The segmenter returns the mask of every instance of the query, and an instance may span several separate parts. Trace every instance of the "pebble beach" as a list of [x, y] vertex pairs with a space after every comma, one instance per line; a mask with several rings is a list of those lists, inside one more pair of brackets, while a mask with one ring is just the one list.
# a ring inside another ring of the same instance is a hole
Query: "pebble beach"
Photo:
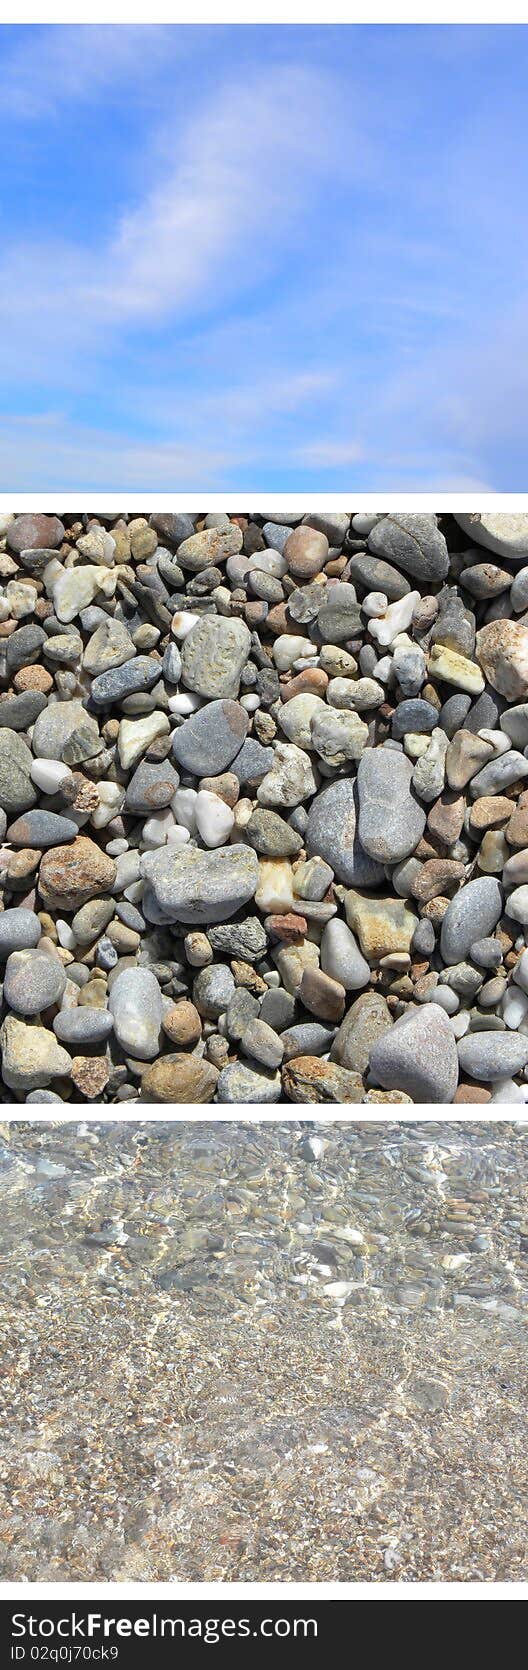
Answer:
[[0, 927], [2, 1101], [204, 1104], [524, 1103], [528, 1088], [528, 514], [239, 513], [65, 514], [7, 513], [0, 518]]

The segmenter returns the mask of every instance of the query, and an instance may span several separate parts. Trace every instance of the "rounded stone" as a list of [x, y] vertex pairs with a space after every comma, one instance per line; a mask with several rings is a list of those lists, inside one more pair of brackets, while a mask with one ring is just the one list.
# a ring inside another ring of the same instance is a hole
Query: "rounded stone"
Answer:
[[361, 989], [370, 982], [370, 966], [362, 954], [352, 932], [340, 918], [335, 917], [324, 926], [321, 942], [321, 967], [325, 974], [341, 984], [348, 991]]
[[96, 1045], [105, 1041], [113, 1031], [113, 1017], [109, 1010], [96, 1008], [92, 1009], [87, 1006], [81, 1006], [61, 1010], [53, 1021], [53, 1031], [60, 1041], [69, 1045]]
[[519, 562], [528, 560], [528, 515], [524, 512], [517, 513], [505, 512], [465, 513], [455, 513], [455, 519], [472, 541], [487, 548], [500, 556]]
[[329, 543], [325, 533], [302, 524], [288, 535], [282, 550], [290, 573], [293, 577], [302, 581], [310, 580], [324, 568], [329, 556]]
[[349, 776], [330, 784], [317, 795], [310, 806], [306, 831], [306, 847], [309, 854], [320, 856], [329, 864], [338, 880], [348, 886], [369, 887], [378, 885], [384, 878], [384, 868], [363, 848], [358, 831], [358, 797], [357, 784]]
[[209, 1020], [216, 1020], [226, 1011], [235, 991], [235, 980], [229, 967], [224, 964], [212, 964], [200, 971], [195, 978], [193, 988], [193, 1002], [200, 1015]]
[[510, 702], [523, 702], [528, 694], [528, 628], [517, 621], [507, 620], [497, 620], [485, 625], [476, 635], [476, 655], [489, 683]]
[[60, 1001], [65, 990], [67, 977], [66, 970], [58, 957], [38, 949], [13, 951], [7, 959], [4, 983], [4, 999], [8, 1006], [21, 1015], [35, 1015]]
[[39, 891], [44, 905], [66, 912], [75, 911], [84, 903], [99, 894], [110, 890], [116, 878], [116, 863], [86, 836], [77, 836], [70, 846], [58, 846], [44, 853], [41, 863], [39, 878]]
[[35, 912], [23, 907], [13, 907], [5, 910], [0, 916], [0, 961], [5, 961], [12, 952], [32, 949], [37, 946], [42, 934], [41, 922]]
[[9, 548], [16, 553], [38, 549], [44, 549], [51, 554], [61, 545], [65, 535], [64, 526], [56, 515], [25, 513], [15, 518], [8, 527], [6, 537]]
[[248, 660], [251, 646], [251, 636], [248, 628], [244, 622], [237, 618], [228, 619], [220, 616], [211, 615], [197, 621], [185, 638], [182, 647], [182, 681], [186, 688], [207, 698], [236, 698], [239, 692], [241, 673]]
[[212, 701], [192, 715], [175, 731], [172, 741], [172, 752], [179, 765], [185, 770], [198, 777], [219, 775], [235, 760], [241, 749], [248, 731], [249, 717], [245, 710], [238, 702], [229, 699]]
[[510, 1031], [493, 1030], [488, 1031], [482, 1030], [467, 1034], [458, 1042], [458, 1055], [461, 1068], [473, 1078], [486, 1083], [509, 1077], [514, 1073], [522, 1071], [528, 1063], [528, 1037], [515, 1034]]
[[36, 809], [28, 811], [8, 827], [7, 838], [15, 847], [31, 847], [41, 850], [74, 840], [78, 834], [78, 825], [72, 820], [49, 811]]
[[439, 1004], [432, 1002], [417, 1007], [411, 1006], [391, 1029], [377, 1039], [370, 1052], [370, 1070], [373, 1078], [387, 1090], [395, 1089], [407, 1092], [415, 1103], [452, 1103], [458, 1082], [458, 1061], [456, 1041], [446, 1013]]
[[227, 848], [203, 852], [191, 845], [179, 851], [166, 848], [144, 854], [140, 868], [146, 883], [142, 907], [147, 920], [160, 923], [210, 924], [224, 921], [235, 914], [255, 893], [259, 877], [259, 864], [255, 851], [247, 845], [235, 844]]
[[150, 970], [138, 967], [124, 969], [114, 981], [108, 999], [108, 1007], [113, 1018], [115, 1032], [119, 1043], [126, 1053], [137, 1059], [152, 1059], [159, 1053], [163, 1008], [160, 988], [156, 977]]
[[36, 791], [31, 779], [32, 755], [28, 747], [16, 733], [2, 726], [0, 730], [0, 805], [8, 816], [26, 811], [35, 805], [37, 798]]
[[240, 1061], [235, 1061], [223, 1068], [219, 1076], [216, 1089], [216, 1101], [220, 1103], [236, 1104], [255, 1103], [261, 1104], [278, 1102], [281, 1097], [281, 1077], [279, 1072], [261, 1067], [259, 1070], [252, 1068]]
[[442, 922], [440, 948], [445, 965], [453, 965], [465, 959], [474, 941], [489, 936], [495, 928], [503, 909], [503, 897], [500, 885], [494, 877], [484, 876], [468, 882], [449, 903]]
[[90, 700], [99, 708], [103, 708], [122, 701], [126, 697], [134, 693], [148, 691], [159, 681], [162, 669], [161, 662], [146, 656], [138, 656], [132, 660], [128, 660], [120, 666], [109, 669], [93, 679], [90, 690]]
[[396, 567], [424, 582], [437, 582], [445, 579], [449, 570], [449, 555], [445, 539], [437, 525], [436, 518], [430, 514], [404, 514], [399, 513], [382, 517], [368, 535], [368, 544], [370, 550]]
[[397, 864], [414, 852], [425, 828], [426, 814], [411, 792], [412, 762], [401, 752], [389, 749], [367, 749], [359, 762], [357, 778], [359, 801], [358, 833], [362, 848], [381, 864]]
[[178, 1105], [184, 1104], [209, 1103], [213, 1099], [218, 1077], [217, 1070], [211, 1063], [196, 1056], [183, 1053], [163, 1056], [146, 1069], [141, 1082], [141, 1101], [168, 1102]]

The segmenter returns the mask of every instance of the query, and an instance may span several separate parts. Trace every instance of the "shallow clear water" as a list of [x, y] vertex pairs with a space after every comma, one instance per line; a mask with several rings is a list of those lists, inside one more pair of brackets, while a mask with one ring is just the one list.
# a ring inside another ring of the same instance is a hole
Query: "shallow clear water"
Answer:
[[527, 1125], [518, 1124], [328, 1124], [17, 1123], [0, 1127], [0, 1276], [3, 1347], [1, 1466], [4, 1580], [184, 1580], [520, 1579], [528, 1576], [525, 1542], [526, 1323], [528, 1304]]

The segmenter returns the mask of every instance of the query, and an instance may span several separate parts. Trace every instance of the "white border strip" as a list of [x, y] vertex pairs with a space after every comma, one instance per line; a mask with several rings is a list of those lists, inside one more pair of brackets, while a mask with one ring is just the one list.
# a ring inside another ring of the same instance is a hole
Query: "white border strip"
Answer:
[[50, 493], [0, 493], [0, 511], [12, 513], [53, 511], [66, 513], [99, 512], [116, 515], [131, 510], [150, 513], [156, 511], [194, 512], [227, 511], [240, 514], [287, 510], [302, 513], [313, 511], [388, 512], [397, 510], [406, 512], [435, 511], [445, 514], [482, 511], [497, 513], [518, 512], [528, 514], [528, 492], [498, 494], [481, 492], [383, 493], [347, 492], [271, 493], [261, 492], [256, 484], [255, 489], [234, 489], [224, 493], [195, 491], [191, 493], [108, 492]]

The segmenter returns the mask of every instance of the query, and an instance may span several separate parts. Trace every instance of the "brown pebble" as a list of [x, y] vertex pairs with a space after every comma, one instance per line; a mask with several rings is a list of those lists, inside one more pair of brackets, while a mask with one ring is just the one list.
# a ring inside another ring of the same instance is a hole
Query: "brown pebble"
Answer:
[[72, 1061], [71, 1076], [72, 1081], [79, 1093], [88, 1100], [96, 1100], [101, 1096], [108, 1082], [110, 1074], [109, 1066], [106, 1056], [75, 1056]]
[[201, 1036], [202, 1028], [201, 1018], [194, 1004], [184, 998], [172, 1006], [163, 1017], [162, 1024], [163, 1031], [172, 1042], [185, 1048], [194, 1046]]
[[453, 1098], [453, 1104], [488, 1103], [491, 1099], [492, 1090], [490, 1086], [472, 1081], [472, 1082], [460, 1082]]
[[438, 896], [424, 905], [421, 914], [429, 919], [435, 928], [441, 925], [444, 916], [450, 902], [450, 900], [444, 896]]
[[110, 890], [116, 877], [116, 863], [87, 837], [80, 834], [69, 846], [58, 846], [48, 850], [44, 855], [40, 866], [39, 889], [43, 904], [62, 911], [75, 911], [86, 901]]
[[281, 913], [273, 913], [265, 919], [266, 930], [273, 939], [286, 943], [291, 943], [304, 938], [307, 932], [307, 921], [305, 916], [292, 912]]
[[286, 703], [296, 696], [307, 692], [323, 696], [328, 686], [329, 678], [322, 668], [314, 667], [298, 674], [294, 679], [282, 685], [280, 691], [281, 702]]
[[512, 802], [507, 796], [483, 796], [473, 802], [470, 811], [470, 828], [480, 832], [499, 827], [507, 823], [512, 816]]
[[346, 1068], [333, 1061], [325, 1061], [318, 1057], [308, 1056], [297, 1056], [285, 1063], [282, 1069], [282, 1085], [287, 1098], [293, 1102], [308, 1103], [312, 1102], [359, 1103], [363, 1100], [364, 1089], [361, 1075], [357, 1072]]
[[301, 525], [293, 530], [286, 540], [284, 548], [284, 557], [288, 565], [289, 574], [302, 581], [310, 580], [323, 570], [329, 554], [329, 543], [325, 534], [306, 525]]
[[278, 635], [299, 630], [298, 626], [292, 622], [288, 612], [286, 602], [282, 602], [275, 605], [269, 610], [267, 618], [267, 627], [274, 635]]
[[36, 690], [46, 694], [53, 688], [53, 677], [45, 667], [36, 664], [20, 668], [15, 674], [13, 680], [13, 686], [17, 693], [22, 693], [28, 690]]
[[240, 793], [240, 782], [233, 772], [226, 772], [216, 777], [204, 777], [199, 782], [199, 789], [214, 793], [232, 809], [238, 801]]
[[455, 887], [456, 883], [462, 880], [464, 876], [464, 864], [459, 861], [439, 858], [435, 858], [424, 863], [420, 872], [411, 885], [411, 895], [421, 903], [427, 903], [438, 896], [439, 892]]
[[229, 963], [237, 986], [241, 986], [249, 990], [256, 996], [263, 995], [269, 990], [262, 976], [248, 963], [240, 959], [234, 959]]
[[78, 1005], [104, 1009], [107, 1005], [106, 983], [95, 977], [79, 990]]
[[505, 830], [506, 839], [511, 846], [523, 847], [528, 845], [528, 797], [522, 794], [517, 805], [510, 818]]
[[183, 1054], [175, 1054], [161, 1057], [155, 1062], [148, 1066], [141, 1079], [141, 1100], [181, 1103], [207, 1103], [211, 1101], [215, 1091], [219, 1071], [211, 1063], [196, 1056]]
[[459, 838], [464, 824], [465, 806], [464, 796], [454, 791], [444, 790], [437, 801], [432, 805], [427, 818], [427, 827], [431, 835], [449, 847]]
[[306, 966], [303, 971], [299, 992], [300, 1002], [319, 1019], [334, 1022], [340, 1021], [344, 1013], [346, 997], [345, 990], [341, 984], [319, 969], [311, 966]]
[[18, 887], [24, 884], [28, 876], [34, 874], [40, 862], [42, 855], [41, 851], [37, 849], [32, 849], [28, 847], [10, 853], [7, 873], [8, 879], [12, 886]]

